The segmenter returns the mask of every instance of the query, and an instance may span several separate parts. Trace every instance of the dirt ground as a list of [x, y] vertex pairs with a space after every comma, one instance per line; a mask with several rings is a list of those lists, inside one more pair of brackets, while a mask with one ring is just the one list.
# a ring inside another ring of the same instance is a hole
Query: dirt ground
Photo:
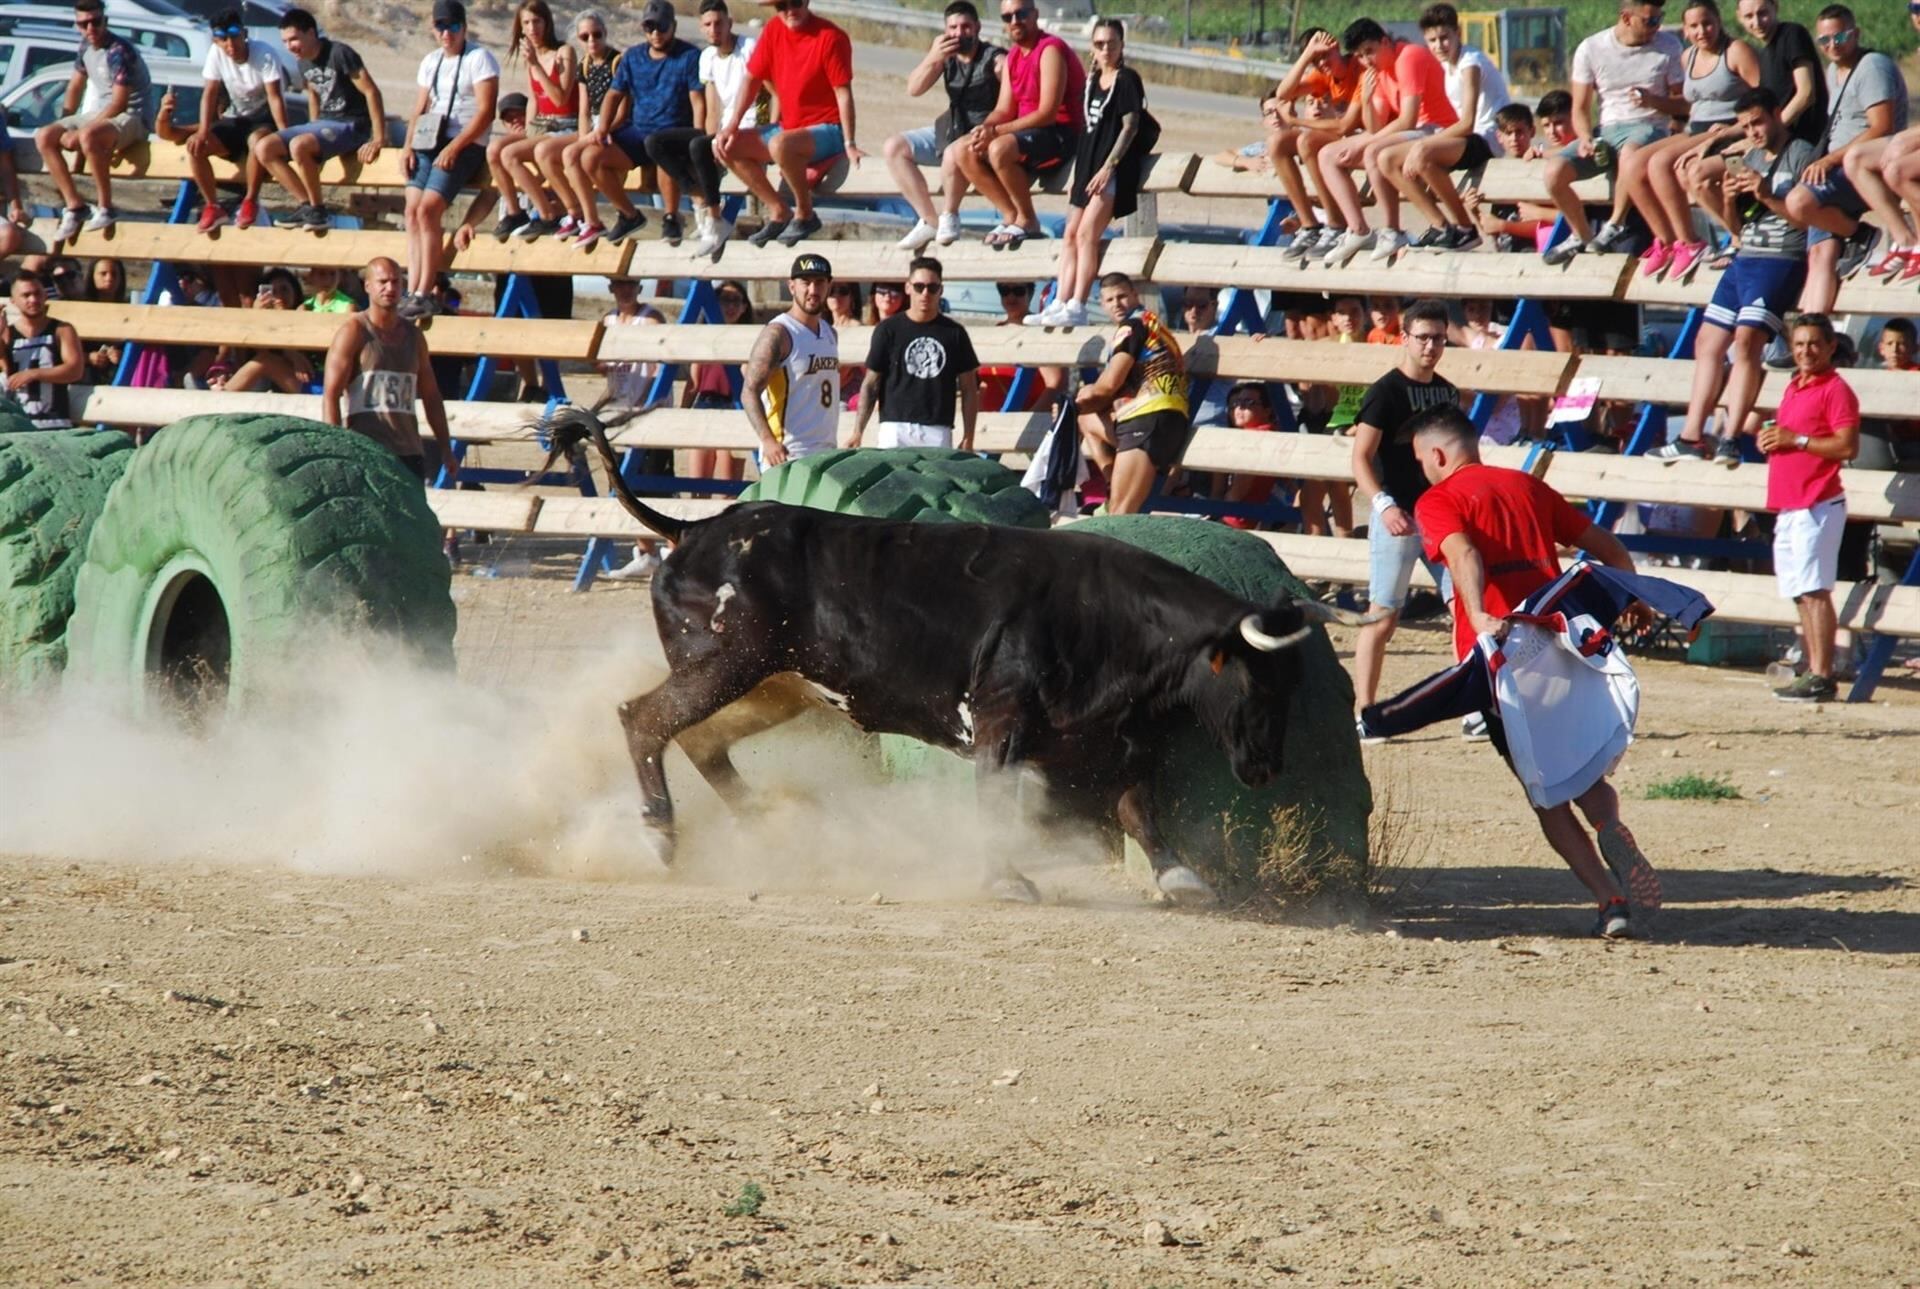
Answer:
[[[0, 1280], [10, 1284], [242, 1284], [1053, 1285], [1917, 1283], [1920, 895], [1913, 883], [1920, 697], [1891, 686], [1871, 705], [1805, 710], [1772, 702], [1758, 673], [1645, 661], [1642, 735], [1618, 776], [1640, 839], [1666, 875], [1668, 906], [1652, 943], [1594, 942], [1583, 894], [1548, 854], [1496, 756], [1444, 729], [1368, 751], [1369, 773], [1395, 830], [1398, 896], [1373, 915], [1282, 926], [1153, 906], [1117, 871], [1080, 857], [1027, 853], [1044, 905], [995, 906], [973, 895], [963, 814], [935, 823], [828, 775], [769, 832], [741, 833], [670, 769], [706, 858], [670, 879], [642, 860], [592, 867], [632, 842], [632, 805], [608, 706], [644, 673], [645, 590], [608, 584], [569, 595], [563, 553], [485, 552], [503, 577], [462, 576], [461, 682], [382, 695], [377, 735], [316, 707], [295, 725], [183, 743], [175, 736], [13, 727], [0, 753]], [[1648, 783], [1686, 771], [1728, 776], [1738, 801], [1642, 801]], [[1405, 632], [1388, 683], [1414, 679], [1444, 660], [1441, 632]], [[533, 822], [538, 801], [577, 826]]]

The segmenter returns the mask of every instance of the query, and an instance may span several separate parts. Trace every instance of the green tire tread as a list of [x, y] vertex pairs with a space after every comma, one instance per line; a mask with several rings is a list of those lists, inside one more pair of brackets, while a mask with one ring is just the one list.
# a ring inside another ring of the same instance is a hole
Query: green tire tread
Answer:
[[997, 523], [1036, 528], [1047, 527], [1048, 509], [1021, 485], [1017, 473], [966, 451], [934, 449], [844, 449], [796, 460], [771, 470], [743, 494], [743, 500], [766, 500], [876, 518]]

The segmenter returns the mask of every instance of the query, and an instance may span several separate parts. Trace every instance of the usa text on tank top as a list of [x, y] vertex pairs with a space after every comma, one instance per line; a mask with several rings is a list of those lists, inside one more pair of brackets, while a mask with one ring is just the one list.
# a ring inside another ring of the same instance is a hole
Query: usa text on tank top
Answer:
[[824, 315], [819, 320], [817, 333], [785, 312], [771, 321], [787, 333], [791, 344], [787, 357], [771, 374], [762, 399], [770, 430], [791, 457], [801, 457], [835, 447], [839, 417], [837, 333]]
[[[71, 429], [67, 386], [46, 381], [35, 381], [16, 392], [15, 396], [36, 429]], [[15, 335], [11, 347], [12, 366], [15, 372], [50, 369], [60, 365], [58, 323], [49, 317], [44, 333], [34, 337]]]
[[354, 315], [364, 334], [356, 375], [347, 392], [346, 427], [388, 447], [399, 457], [414, 457], [424, 454], [415, 410], [420, 334], [415, 324], [402, 319], [393, 334], [383, 337], [364, 313]]

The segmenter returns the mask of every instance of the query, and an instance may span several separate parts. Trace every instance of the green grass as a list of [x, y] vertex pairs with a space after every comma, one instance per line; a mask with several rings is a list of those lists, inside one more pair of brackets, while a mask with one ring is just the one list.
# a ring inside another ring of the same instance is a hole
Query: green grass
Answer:
[[738, 1196], [724, 1208], [724, 1214], [729, 1217], [751, 1217], [758, 1214], [766, 1198], [764, 1191], [758, 1183], [750, 1181], [744, 1184]]
[[1655, 782], [1646, 789], [1645, 798], [1651, 800], [1700, 800], [1715, 801], [1740, 799], [1741, 793], [1726, 776], [1703, 776], [1692, 772], [1673, 778]]

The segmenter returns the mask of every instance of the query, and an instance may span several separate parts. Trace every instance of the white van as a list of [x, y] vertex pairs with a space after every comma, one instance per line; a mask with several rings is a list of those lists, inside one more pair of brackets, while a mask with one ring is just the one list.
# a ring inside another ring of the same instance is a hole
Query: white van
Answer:
[[[0, 93], [47, 67], [64, 65], [70, 69], [82, 39], [73, 25], [73, 9], [56, 5], [0, 4]], [[175, 18], [153, 15], [116, 13], [109, 16], [110, 29], [130, 40], [147, 60], [163, 58], [202, 62], [213, 45], [209, 29], [184, 15]]]
[[[44, 69], [23, 83], [0, 94], [0, 109], [15, 140], [30, 139], [35, 131], [59, 118], [71, 72], [70, 67]], [[160, 96], [170, 89], [176, 94], [175, 122], [185, 126], [197, 121], [204, 82], [199, 63], [168, 59], [153, 59], [148, 64], [154, 88], [156, 110]], [[303, 124], [309, 119], [305, 93], [286, 96], [288, 125]], [[84, 96], [81, 111], [89, 107]]]

